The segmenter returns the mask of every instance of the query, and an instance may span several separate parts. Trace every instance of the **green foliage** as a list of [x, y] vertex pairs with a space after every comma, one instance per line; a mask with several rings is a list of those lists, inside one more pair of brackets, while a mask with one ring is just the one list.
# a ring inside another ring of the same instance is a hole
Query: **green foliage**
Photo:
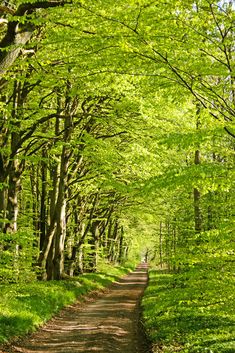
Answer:
[[214, 262], [211, 263], [203, 262], [182, 273], [176, 274], [170, 274], [163, 271], [153, 270], [150, 273], [150, 279], [149, 286], [145, 292], [144, 298], [142, 303], [144, 310], [145, 325], [152, 340], [156, 353], [160, 347], [162, 352], [174, 352], [178, 351], [188, 353], [201, 353], [205, 352], [222, 353], [234, 352], [235, 305], [234, 307], [234, 274], [229, 264], [220, 260], [219, 265]]
[[43, 282], [36, 282], [20, 284], [14, 284], [0, 285], [1, 296], [0, 311], [0, 343], [6, 342], [15, 337], [24, 335], [35, 330], [40, 325], [44, 323], [57, 313], [65, 306], [73, 303], [79, 298], [81, 301], [84, 295], [92, 291], [99, 290], [109, 285], [120, 277], [128, 273], [133, 268], [133, 264], [128, 264], [124, 267], [113, 267], [103, 264], [101, 267], [101, 272], [85, 274], [70, 280]]
[[[45, 272], [62, 258], [65, 264], [58, 276], [65, 273], [70, 276], [84, 269], [95, 270], [100, 261], [118, 262], [122, 257], [137, 260], [147, 252], [152, 263], [181, 273], [168, 279], [170, 284], [176, 278], [179, 283], [191, 283], [194, 293], [187, 287], [162, 292], [162, 307], [168, 303], [181, 308], [182, 322], [168, 310], [160, 320], [165, 323], [161, 337], [172, 340], [172, 347], [168, 351], [180, 349], [174, 341], [184, 345], [184, 351], [203, 350], [203, 344], [197, 336], [197, 331], [204, 337], [200, 327], [210, 328], [212, 315], [218, 316], [216, 312], [208, 312], [221, 285], [221, 277], [228, 278], [234, 255], [234, 137], [234, 27], [235, 11], [231, 1], [179, 1], [161, 0], [157, 2], [141, 1], [74, 1], [62, 7], [38, 8], [18, 16], [8, 11], [2, 15], [18, 28], [34, 28], [33, 35], [22, 51], [7, 71], [1, 95], [0, 178], [0, 257], [0, 278], [6, 282], [34, 281], [37, 261], [44, 255], [41, 266]], [[196, 311], [193, 305], [198, 303], [199, 293], [195, 285], [196, 278], [208, 296], [208, 302], [203, 302], [205, 314]], [[96, 279], [96, 274], [88, 274], [82, 279], [89, 288]], [[45, 251], [49, 237], [53, 238], [50, 255]], [[1, 38], [7, 33], [7, 24], [2, 23]], [[13, 10], [26, 1], [18, 0], [12, 5]], [[13, 43], [9, 42], [5, 51], [11, 53]], [[197, 328], [195, 336], [190, 312]], [[35, 0], [29, 0], [27, 4], [41, 4]], [[179, 301], [187, 304], [179, 305], [174, 301], [179, 297]], [[171, 331], [171, 323], [180, 328]], [[61, 253], [55, 254], [61, 244]]]
[[32, 266], [36, 259], [38, 254], [38, 250], [37, 247], [33, 246], [35, 241], [33, 233], [29, 228], [23, 228], [22, 226], [22, 230], [16, 233], [12, 234], [8, 234], [0, 233], [0, 276], [1, 282], [19, 282], [30, 281], [34, 280], [36, 276], [35, 271]]

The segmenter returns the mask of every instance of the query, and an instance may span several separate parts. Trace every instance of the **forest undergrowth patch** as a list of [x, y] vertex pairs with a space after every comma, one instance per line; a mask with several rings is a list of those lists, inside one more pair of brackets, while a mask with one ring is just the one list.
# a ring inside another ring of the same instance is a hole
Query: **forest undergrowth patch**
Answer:
[[233, 272], [224, 266], [220, 268], [203, 264], [199, 264], [181, 273], [171, 273], [161, 270], [150, 270], [150, 276], [149, 285], [145, 292], [142, 303], [145, 326], [153, 345], [153, 353], [172, 353], [176, 352], [187, 353], [230, 353], [235, 352], [235, 294], [234, 290], [235, 282], [235, 277]]
[[0, 344], [6, 342], [34, 331], [41, 325], [50, 319], [64, 307], [72, 304], [78, 299], [92, 291], [103, 289], [134, 268], [133, 264], [129, 264], [123, 267], [119, 266], [102, 265], [97, 273], [87, 273], [69, 280], [41, 282], [17, 283], [0, 285], [1, 300], [0, 301]]

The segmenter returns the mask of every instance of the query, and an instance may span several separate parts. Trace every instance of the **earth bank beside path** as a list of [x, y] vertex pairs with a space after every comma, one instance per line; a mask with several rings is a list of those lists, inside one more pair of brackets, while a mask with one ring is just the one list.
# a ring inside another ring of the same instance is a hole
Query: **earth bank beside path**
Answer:
[[92, 352], [115, 353], [113, 352], [128, 353], [145, 353], [149, 352], [148, 344], [139, 324], [139, 319], [140, 313], [139, 304], [144, 290], [147, 284], [148, 277], [146, 264], [141, 264], [137, 269], [112, 285], [108, 291], [100, 296], [94, 301], [90, 302], [86, 302], [86, 305], [76, 304], [66, 308], [60, 314], [50, 321], [36, 333], [32, 335], [13, 348], [12, 352], [17, 352], [30, 353], [34, 352], [41, 353], [73, 353], [82, 352], [87, 353]]

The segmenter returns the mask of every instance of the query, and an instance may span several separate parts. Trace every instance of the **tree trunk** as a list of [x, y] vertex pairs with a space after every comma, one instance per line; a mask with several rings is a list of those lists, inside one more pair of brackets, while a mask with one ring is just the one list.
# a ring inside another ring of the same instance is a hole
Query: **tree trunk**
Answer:
[[171, 226], [169, 221], [168, 219], [166, 223], [166, 227], [167, 233], [165, 239], [165, 247], [166, 263], [169, 271], [171, 269], [170, 258], [171, 251], [170, 246], [171, 229]]
[[[201, 196], [200, 191], [196, 188], [195, 187], [193, 192], [194, 198], [194, 217], [195, 229], [195, 233], [200, 233], [202, 230], [202, 221], [201, 202]], [[197, 150], [195, 152], [195, 165], [199, 165], [200, 163], [200, 152], [201, 151]]]
[[120, 234], [119, 245], [119, 249], [118, 262], [121, 264], [123, 262], [124, 258], [124, 250], [123, 246], [124, 240], [124, 229], [122, 225], [120, 232], [121, 232]]
[[[33, 24], [30, 14], [31, 15], [39, 9], [62, 6], [67, 2], [63, 1], [51, 1], [46, 1], [26, 2], [19, 5], [16, 11], [12, 11], [11, 15], [11, 19], [8, 23], [7, 31], [0, 43], [0, 77], [5, 75], [10, 67], [12, 66], [20, 54], [23, 46], [29, 42], [35, 29], [37, 26]], [[26, 14], [29, 15], [29, 19], [27, 23]], [[24, 21], [19, 20], [21, 16]]]
[[57, 204], [58, 209], [57, 210], [57, 223], [55, 235], [55, 241], [54, 245], [55, 247], [53, 265], [54, 265], [53, 270], [53, 279], [57, 280], [61, 279], [64, 272], [64, 249], [66, 233], [66, 199], [65, 199], [62, 194], [63, 201], [62, 199], [62, 204]]
[[68, 175], [69, 160], [71, 156], [71, 152], [68, 146], [71, 136], [73, 129], [73, 123], [72, 118], [69, 113], [65, 119], [64, 126], [64, 145], [62, 149], [61, 162], [60, 168], [59, 183], [58, 196], [57, 200], [55, 213], [56, 223], [55, 242], [54, 265], [54, 279], [60, 280], [64, 272], [64, 250], [66, 234], [66, 208], [67, 204], [66, 199]]
[[[6, 188], [4, 186], [5, 179], [0, 179], [0, 232], [4, 230], [5, 226], [6, 212], [6, 197], [7, 199]], [[0, 172], [1, 174], [1, 169]]]
[[78, 229], [74, 229], [76, 239], [71, 252], [71, 256], [68, 261], [69, 262], [67, 274], [71, 277], [74, 275], [74, 271], [77, 274], [83, 273], [83, 250], [84, 240], [85, 224], [82, 222], [78, 225], [79, 220], [78, 217], [75, 217], [76, 223], [76, 228]]
[[159, 229], [159, 254], [160, 266], [162, 269], [163, 265], [163, 246], [162, 231], [162, 222], [160, 222]]
[[117, 219], [114, 223], [113, 230], [112, 229], [110, 230], [111, 232], [109, 240], [109, 251], [108, 260], [111, 262], [116, 262], [116, 261], [118, 257], [117, 247], [118, 235], [119, 235], [118, 233], [119, 227]]
[[94, 272], [97, 270], [98, 260], [99, 241], [99, 221], [93, 221], [91, 227], [91, 237], [89, 241], [90, 249], [91, 253], [89, 254], [88, 267], [89, 272]]
[[[51, 189], [49, 193], [50, 204], [49, 217], [49, 225], [45, 234], [45, 237], [43, 237], [43, 234], [40, 234], [40, 252], [38, 261], [38, 265], [40, 269], [39, 278], [43, 280], [48, 280], [53, 278], [53, 269], [54, 247], [54, 236], [56, 229], [56, 219], [55, 215], [56, 211], [56, 202], [58, 194], [58, 169], [59, 167], [57, 163], [50, 169], [51, 185]], [[41, 204], [41, 211], [45, 205]], [[40, 214], [40, 218], [42, 222], [42, 214]], [[56, 130], [58, 127], [56, 125]]]
[[39, 211], [39, 194], [40, 196], [38, 181], [38, 166], [31, 165], [30, 180], [31, 188], [32, 200], [33, 220], [33, 225], [34, 231], [36, 236], [39, 237], [40, 231]]
[[[195, 229], [195, 233], [200, 233], [202, 230], [202, 223], [203, 221], [201, 209], [201, 194], [198, 188], [194, 188], [193, 192], [194, 202], [194, 217]], [[197, 104], [197, 109], [196, 116], [197, 114], [196, 126], [196, 130], [200, 130], [201, 126], [201, 121], [200, 116], [201, 108], [199, 104]], [[195, 152], [194, 161], [195, 166], [200, 165], [201, 161], [200, 152], [199, 147]]]
[[8, 164], [7, 172], [8, 180], [7, 200], [6, 209], [6, 215], [7, 221], [4, 228], [4, 232], [8, 233], [17, 232], [17, 221], [19, 208], [18, 201], [18, 196], [20, 189], [20, 178], [24, 169], [24, 161], [18, 162], [17, 155], [19, 146], [20, 134], [20, 124], [19, 114], [22, 114], [21, 110], [23, 106], [23, 102], [22, 95], [23, 91], [21, 82], [15, 81], [14, 85], [13, 94], [13, 98], [12, 117], [11, 126], [13, 131], [11, 133], [11, 159]]
[[20, 175], [22, 174], [17, 172], [17, 161], [13, 161], [12, 168], [9, 175], [7, 199], [6, 215], [7, 219], [4, 230], [5, 233], [13, 233], [17, 231], [17, 221], [19, 208], [18, 201], [18, 196], [20, 189]]
[[[40, 210], [40, 250], [42, 250], [46, 235], [47, 215], [46, 216], [47, 206], [46, 200], [47, 196], [47, 167], [46, 163], [42, 160], [41, 165], [41, 191]], [[45, 150], [43, 150], [42, 153], [42, 159], [46, 158], [47, 154]]]
[[[57, 188], [57, 180], [54, 179], [54, 187], [51, 202], [52, 207], [51, 210], [51, 222], [47, 232], [43, 247], [39, 257], [39, 265], [45, 277], [45, 272], [47, 260], [52, 261], [53, 267], [52, 274], [52, 278], [58, 280], [62, 277], [64, 270], [64, 249], [66, 233], [66, 197], [67, 187], [68, 171], [69, 159], [71, 156], [71, 152], [68, 146], [73, 129], [73, 124], [72, 117], [70, 114], [70, 99], [68, 94], [65, 106], [65, 110], [67, 114], [64, 120], [64, 124], [63, 128], [64, 132], [63, 138], [64, 146], [63, 144], [60, 160], [59, 183]], [[57, 135], [59, 129], [59, 122], [57, 118], [55, 130]], [[58, 96], [58, 113], [61, 112], [61, 102]], [[53, 242], [54, 246], [54, 252], [50, 250]], [[48, 258], [49, 254], [53, 256], [53, 260]], [[69, 91], [70, 85], [68, 81], [67, 86]]]

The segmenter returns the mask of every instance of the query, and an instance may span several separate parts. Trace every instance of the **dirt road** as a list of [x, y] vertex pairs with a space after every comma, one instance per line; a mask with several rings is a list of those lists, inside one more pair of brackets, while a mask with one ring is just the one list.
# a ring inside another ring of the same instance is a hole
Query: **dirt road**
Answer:
[[109, 290], [90, 303], [89, 301], [84, 305], [76, 304], [63, 310], [60, 315], [56, 317], [52, 320], [36, 333], [16, 347], [14, 347], [14, 352], [33, 353], [49, 353], [53, 352], [60, 353], [74, 353], [81, 352], [85, 353], [94, 352], [113, 353], [117, 352], [124, 353], [144, 353], [149, 352], [145, 338], [140, 329], [138, 324], [139, 316], [139, 302], [147, 283], [147, 269], [145, 264], [139, 266], [136, 270], [111, 286]]

